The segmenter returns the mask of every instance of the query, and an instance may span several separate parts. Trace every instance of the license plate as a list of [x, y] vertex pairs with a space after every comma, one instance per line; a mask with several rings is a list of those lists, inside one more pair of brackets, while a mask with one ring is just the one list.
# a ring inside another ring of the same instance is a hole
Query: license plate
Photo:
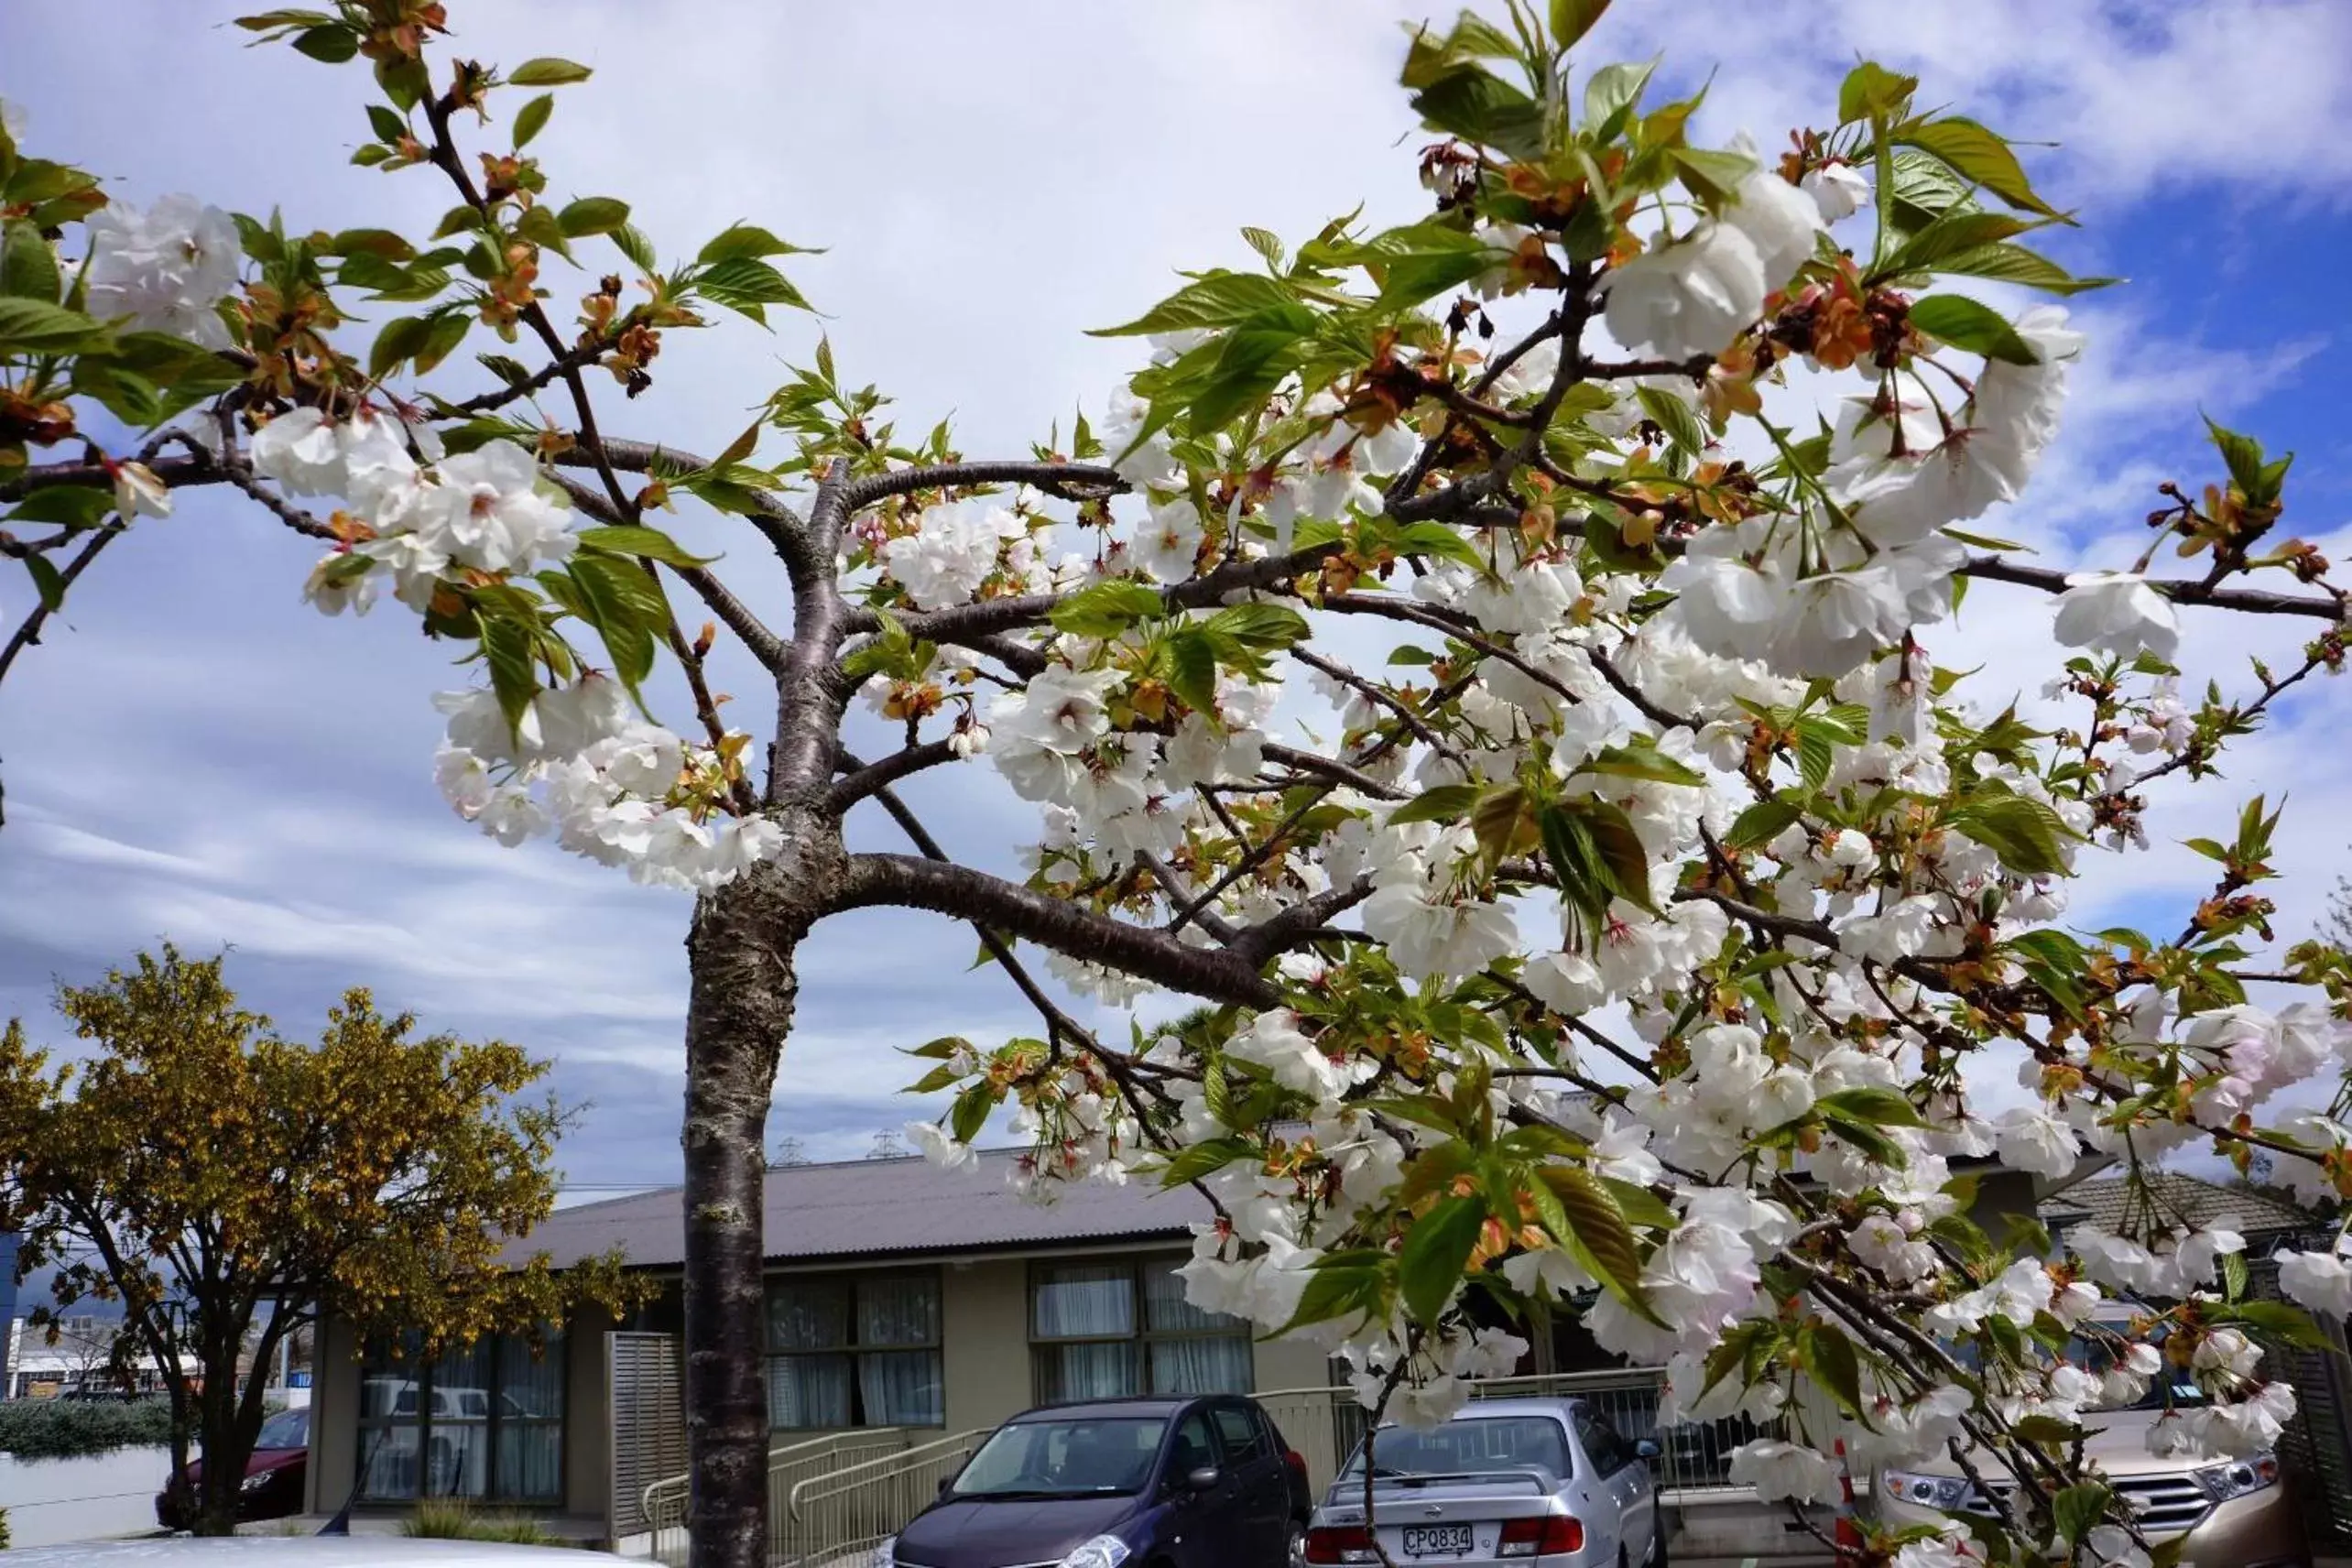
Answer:
[[1473, 1528], [1467, 1524], [1450, 1524], [1426, 1527], [1405, 1527], [1402, 1531], [1402, 1550], [1407, 1556], [1465, 1556], [1474, 1548]]

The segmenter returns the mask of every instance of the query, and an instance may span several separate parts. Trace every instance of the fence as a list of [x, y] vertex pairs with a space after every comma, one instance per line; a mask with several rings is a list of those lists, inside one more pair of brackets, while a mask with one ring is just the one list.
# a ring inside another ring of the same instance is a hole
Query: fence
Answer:
[[[1629, 1368], [1493, 1379], [1471, 1385], [1472, 1399], [1527, 1397], [1577, 1398], [1598, 1409], [1628, 1441], [1650, 1439], [1660, 1443], [1661, 1454], [1651, 1462], [1663, 1488], [1672, 1493], [1727, 1489], [1728, 1454], [1741, 1443], [1772, 1433], [1742, 1418], [1661, 1429], [1655, 1419], [1663, 1374], [1655, 1368]], [[1363, 1438], [1367, 1413], [1346, 1388], [1321, 1388], [1273, 1391], [1255, 1396], [1273, 1417], [1291, 1447], [1305, 1460], [1312, 1484], [1319, 1490], [1327, 1485]]]

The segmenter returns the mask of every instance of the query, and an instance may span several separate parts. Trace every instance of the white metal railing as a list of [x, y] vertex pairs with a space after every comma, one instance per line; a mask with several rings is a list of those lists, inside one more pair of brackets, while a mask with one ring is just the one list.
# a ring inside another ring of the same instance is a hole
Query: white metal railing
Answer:
[[852, 1559], [896, 1532], [938, 1497], [942, 1484], [955, 1474], [995, 1427], [972, 1430], [797, 1481], [784, 1496], [784, 1512], [797, 1555], [779, 1554], [779, 1561], [815, 1564]]
[[[877, 1428], [834, 1433], [772, 1448], [768, 1459], [768, 1508], [771, 1563], [816, 1562], [822, 1543], [811, 1541], [806, 1530], [797, 1530], [788, 1504], [792, 1489], [805, 1481], [884, 1460], [907, 1449], [908, 1432], [898, 1428]], [[691, 1486], [689, 1474], [659, 1480], [644, 1489], [642, 1507], [652, 1534], [651, 1557], [662, 1563], [685, 1563], [688, 1551], [687, 1522]]]

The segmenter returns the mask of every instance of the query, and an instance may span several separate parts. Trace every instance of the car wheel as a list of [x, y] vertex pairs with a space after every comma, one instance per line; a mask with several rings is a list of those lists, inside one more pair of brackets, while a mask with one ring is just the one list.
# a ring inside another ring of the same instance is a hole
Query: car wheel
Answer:
[[1653, 1497], [1652, 1533], [1649, 1552], [1644, 1561], [1643, 1568], [1668, 1568], [1668, 1527], [1662, 1506]]

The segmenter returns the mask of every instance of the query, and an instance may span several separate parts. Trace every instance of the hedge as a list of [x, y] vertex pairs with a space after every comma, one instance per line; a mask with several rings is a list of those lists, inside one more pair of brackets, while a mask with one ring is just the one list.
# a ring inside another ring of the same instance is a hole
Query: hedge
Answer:
[[59, 1458], [84, 1456], [130, 1446], [162, 1445], [169, 1442], [169, 1407], [168, 1399], [150, 1398], [129, 1401], [103, 1400], [21, 1399], [0, 1401], [0, 1451], [26, 1458]]

